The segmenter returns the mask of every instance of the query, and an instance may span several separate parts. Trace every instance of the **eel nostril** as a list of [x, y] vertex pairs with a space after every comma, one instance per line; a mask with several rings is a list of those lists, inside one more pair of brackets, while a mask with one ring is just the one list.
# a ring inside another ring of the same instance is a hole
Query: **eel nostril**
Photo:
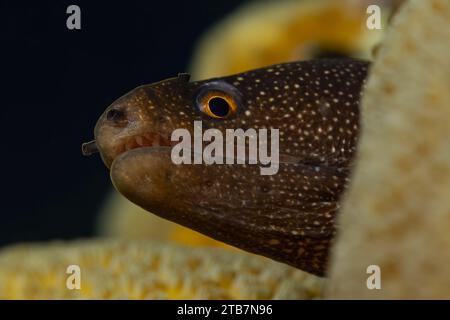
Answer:
[[106, 119], [109, 121], [118, 122], [120, 122], [126, 119], [125, 114], [126, 113], [122, 110], [118, 109], [113, 109], [109, 110], [106, 115]]

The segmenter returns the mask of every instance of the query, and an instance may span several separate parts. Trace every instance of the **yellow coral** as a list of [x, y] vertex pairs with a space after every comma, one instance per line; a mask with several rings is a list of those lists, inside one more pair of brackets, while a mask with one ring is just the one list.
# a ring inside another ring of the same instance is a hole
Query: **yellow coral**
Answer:
[[[305, 299], [320, 298], [323, 280], [288, 266], [264, 258], [226, 251], [222, 249], [202, 248], [192, 248], [146, 241], [90, 240], [91, 241], [57, 242], [50, 244], [18, 245], [0, 251], [0, 299]], [[67, 277], [66, 270], [69, 265], [79, 265], [81, 272], [81, 289], [69, 290], [66, 286]]]
[[[340, 212], [339, 230], [330, 265], [329, 298], [433, 299], [450, 299], [450, 198], [450, 150], [449, 146], [450, 124], [450, 0], [409, 0], [398, 13], [373, 65], [362, 103], [362, 128], [356, 166], [347, 195]], [[365, 284], [369, 275], [365, 271], [369, 265], [377, 265], [381, 270], [381, 290], [369, 290]]]
[[[389, 1], [335, 0], [318, 0], [288, 1], [256, 1], [244, 6], [234, 14], [222, 21], [204, 36], [197, 47], [192, 64], [192, 72], [195, 78], [207, 78], [231, 74], [268, 65], [290, 61], [310, 59], [320, 51], [331, 51], [359, 58], [369, 59], [371, 55], [371, 50], [381, 39], [383, 35], [383, 30], [369, 30], [366, 26], [367, 15], [366, 10], [369, 4], [387, 4]], [[383, 25], [389, 16], [389, 7], [383, 5]]]

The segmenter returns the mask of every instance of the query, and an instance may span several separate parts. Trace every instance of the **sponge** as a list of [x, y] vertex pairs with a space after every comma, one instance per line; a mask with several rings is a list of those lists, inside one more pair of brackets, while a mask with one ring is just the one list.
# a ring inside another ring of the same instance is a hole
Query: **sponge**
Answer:
[[[450, 0], [412, 0], [406, 2], [395, 18], [372, 69], [362, 103], [362, 132], [354, 174], [340, 214], [338, 235], [331, 262], [328, 297], [335, 298], [434, 299], [450, 299], [450, 141]], [[379, 266], [381, 273], [381, 289], [369, 290], [367, 286], [367, 268], [371, 265]]]

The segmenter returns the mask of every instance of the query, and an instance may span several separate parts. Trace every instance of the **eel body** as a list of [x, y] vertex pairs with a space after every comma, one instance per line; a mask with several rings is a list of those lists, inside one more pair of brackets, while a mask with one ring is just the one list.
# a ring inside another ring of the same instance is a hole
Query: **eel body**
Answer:
[[[191, 82], [186, 74], [137, 88], [112, 103], [98, 120], [95, 130], [95, 143], [105, 164], [110, 170], [113, 183], [117, 190], [134, 203], [155, 214], [242, 249], [283, 262], [317, 275], [325, 275], [329, 248], [336, 230], [335, 219], [340, 197], [346, 188], [358, 139], [359, 123], [359, 104], [369, 65], [365, 60], [329, 59], [280, 64], [220, 78]], [[201, 121], [203, 130], [216, 129], [224, 135], [227, 129], [279, 129], [279, 158], [277, 174], [262, 175], [258, 164], [174, 164], [170, 154], [176, 142], [170, 140], [175, 129], [183, 128], [194, 134], [194, 121]], [[85, 146], [88, 153], [92, 152], [93, 142]]]

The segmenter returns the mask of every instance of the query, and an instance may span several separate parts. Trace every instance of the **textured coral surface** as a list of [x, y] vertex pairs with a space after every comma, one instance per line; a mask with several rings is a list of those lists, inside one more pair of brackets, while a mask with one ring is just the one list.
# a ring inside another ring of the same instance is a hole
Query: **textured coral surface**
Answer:
[[[216, 248], [191, 248], [148, 241], [87, 240], [72, 242], [58, 242], [42, 245], [18, 245], [0, 251], [0, 299], [232, 299], [310, 299], [320, 297], [323, 280], [288, 266], [263, 258], [238, 253]], [[68, 265], [79, 265], [81, 272], [81, 290], [69, 290], [65, 285], [70, 274], [66, 274]]]
[[[362, 131], [356, 168], [348, 194], [340, 215], [340, 230], [332, 261], [329, 288], [329, 298], [450, 298], [450, 124], [450, 0], [412, 0], [399, 12], [376, 60], [364, 95], [362, 111]], [[381, 290], [368, 290], [366, 268], [370, 265], [378, 265], [381, 269]]]

